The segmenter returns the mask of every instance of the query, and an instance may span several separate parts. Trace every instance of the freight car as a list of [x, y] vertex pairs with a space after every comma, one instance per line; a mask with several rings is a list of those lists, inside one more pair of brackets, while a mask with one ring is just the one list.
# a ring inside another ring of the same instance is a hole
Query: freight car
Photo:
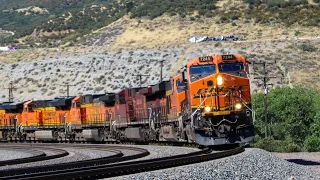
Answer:
[[41, 101], [31, 101], [15, 103], [4, 103], [0, 105], [0, 139], [17, 140], [45, 140], [68, 141], [120, 141], [124, 140], [137, 141], [176, 141], [193, 142], [203, 145], [214, 145], [250, 142], [254, 137], [248, 68], [246, 59], [238, 55], [227, 54], [199, 57], [189, 61], [179, 74], [168, 81], [146, 87], [124, 89], [116, 93], [80, 96]]

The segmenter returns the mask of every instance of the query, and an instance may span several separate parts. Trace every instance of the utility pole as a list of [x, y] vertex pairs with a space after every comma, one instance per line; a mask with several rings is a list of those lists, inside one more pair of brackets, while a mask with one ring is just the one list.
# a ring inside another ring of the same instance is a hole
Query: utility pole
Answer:
[[[263, 80], [264, 92], [264, 105], [265, 121], [265, 137], [268, 137], [268, 124], [267, 111], [268, 113], [267, 107], [268, 109], [267, 103], [268, 85], [273, 85], [271, 84], [267, 84], [268, 79], [276, 78], [280, 78], [276, 76], [267, 76], [266, 66], [266, 62], [253, 62], [253, 67], [255, 64], [262, 65], [263, 65], [263, 76], [261, 77], [256, 77], [253, 79], [261, 79]], [[275, 64], [276, 62], [275, 60], [275, 63], [268, 63], [271, 64]]]
[[163, 78], [163, 65], [164, 67], [163, 63], [166, 61], [164, 60], [159, 60], [161, 61], [153, 60], [149, 60], [152, 61], [160, 62], [160, 82], [162, 82]]
[[66, 85], [60, 85], [62, 86], [66, 86], [67, 88], [67, 98], [69, 98], [69, 90], [70, 88], [68, 87], [73, 86], [77, 86], [75, 85], [71, 85], [68, 83], [64, 84]]
[[12, 82], [11, 81], [8, 88], [6, 88], [4, 89], [8, 89], [9, 93], [9, 102], [13, 102], [14, 97], [13, 96], [13, 90], [14, 90], [18, 89], [14, 87]]
[[150, 77], [149, 76], [151, 75], [136, 74], [138, 75], [132, 75], [135, 76], [139, 77], [139, 84], [140, 82], [139, 86], [141, 89], [142, 85], [142, 76]]
[[163, 80], [163, 62], [166, 60], [161, 60], [160, 63], [161, 70], [160, 73], [160, 82], [164, 81]]

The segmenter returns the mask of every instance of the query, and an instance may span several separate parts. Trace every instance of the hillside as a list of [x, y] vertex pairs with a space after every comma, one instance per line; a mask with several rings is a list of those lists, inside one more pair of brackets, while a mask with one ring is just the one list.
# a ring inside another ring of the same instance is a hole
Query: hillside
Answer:
[[[320, 90], [319, 79], [311, 79], [311, 77], [317, 75], [319, 65], [319, 52], [309, 52], [310, 47], [319, 47], [320, 43], [320, 39], [315, 41], [303, 40], [298, 40], [293, 42], [281, 40], [277, 41], [226, 43], [221, 43], [211, 42], [199, 44], [192, 44], [181, 46], [173, 46], [153, 48], [147, 48], [131, 50], [123, 49], [112, 50], [106, 47], [92, 48], [41, 49], [36, 50], [32, 52], [33, 57], [39, 55], [38, 60], [34, 60], [27, 62], [18, 62], [0, 65], [0, 77], [4, 88], [11, 80], [17, 88], [14, 92], [15, 100], [26, 100], [31, 98], [40, 99], [45, 99], [52, 98], [56, 96], [66, 95], [66, 84], [76, 85], [70, 88], [70, 94], [115, 92], [124, 87], [139, 87], [138, 77], [133, 76], [139, 74], [151, 75], [142, 79], [142, 86], [153, 84], [159, 82], [160, 73], [159, 75], [160, 63], [155, 61], [165, 60], [164, 72], [166, 80], [173, 75], [189, 60], [199, 55], [228, 52], [234, 53], [238, 53], [246, 57], [251, 61], [265, 61], [273, 63], [273, 60], [277, 60], [277, 64], [271, 64], [267, 66], [270, 76], [278, 76], [285, 75], [285, 79], [275, 79], [269, 80], [276, 87], [280, 87], [302, 85], [316, 88]], [[262, 90], [262, 82], [253, 78], [261, 75], [261, 69], [257, 66], [251, 75], [253, 92]], [[8, 98], [6, 89], [1, 88], [0, 93], [2, 96], [0, 100], [4, 101]], [[22, 56], [28, 54], [27, 50], [20, 50]], [[13, 55], [12, 52], [1, 53], [7, 55]], [[289, 69], [286, 74], [285, 67]]]
[[[33, 30], [31, 35], [18, 37], [20, 47], [31, 47], [12, 52], [0, 52], [0, 75], [2, 86], [0, 90], [0, 101], [6, 101], [8, 97], [6, 88], [11, 80], [16, 88], [14, 92], [15, 100], [40, 99], [47, 99], [57, 96], [66, 95], [66, 84], [75, 85], [70, 87], [70, 94], [115, 92], [124, 87], [135, 87], [139, 86], [137, 74], [147, 74], [151, 77], [143, 77], [142, 87], [159, 82], [159, 73], [160, 63], [155, 61], [165, 60], [164, 74], [166, 79], [173, 75], [189, 60], [197, 56], [224, 52], [238, 53], [248, 58], [249, 61], [264, 61], [271, 63], [267, 66], [269, 75], [280, 78], [270, 80], [274, 87], [295, 86], [309, 86], [320, 90], [319, 79], [311, 77], [319, 76], [320, 56], [319, 16], [315, 17], [308, 25], [309, 19], [302, 19], [308, 16], [313, 17], [313, 13], [320, 12], [318, 6], [302, 3], [294, 7], [299, 7], [300, 11], [295, 10], [301, 17], [290, 16], [287, 21], [278, 19], [289, 15], [291, 5], [285, 4], [280, 6], [259, 4], [247, 1], [209, 1], [215, 5], [204, 8], [213, 8], [212, 12], [217, 12], [211, 18], [195, 8], [202, 8], [193, 5], [195, 9], [186, 9], [181, 13], [170, 13], [166, 11], [162, 16], [151, 16], [153, 7], [145, 6], [156, 1], [146, 1], [143, 5], [128, 6], [132, 9], [106, 25], [85, 32], [70, 28], [59, 31], [48, 32], [41, 30]], [[231, 35], [239, 36], [243, 40], [238, 42], [217, 42], [191, 43], [187, 40], [193, 36], [208, 36]], [[252, 92], [262, 91], [262, 82], [253, 78], [261, 75], [261, 68], [255, 66], [255, 72], [251, 72], [252, 86]], [[42, 15], [54, 12], [51, 8], [38, 4], [26, 4], [27, 7], [36, 6], [40, 8], [29, 8], [29, 11], [35, 11]], [[258, 13], [258, 8], [265, 8], [259, 15], [269, 14], [268, 19], [263, 19], [258, 22], [254, 13]], [[137, 15], [133, 18], [136, 12], [141, 12], [140, 8], [150, 9], [146, 13], [146, 17]], [[274, 6], [284, 11], [272, 13]], [[238, 18], [230, 17], [236, 12], [240, 12]], [[25, 9], [18, 7], [20, 13], [26, 13]], [[122, 1], [100, 1], [106, 3], [112, 2], [117, 3]], [[75, 18], [72, 13], [64, 17]], [[291, 23], [290, 17], [299, 19]], [[183, 2], [202, 2], [206, 2], [189, 0]], [[6, 9], [13, 8], [8, 3]], [[85, 1], [67, 1], [72, 3]], [[138, 3], [143, 1], [129, 1]], [[306, 9], [310, 13], [304, 14]], [[273, 15], [279, 17], [272, 19]], [[172, 1], [164, 1], [164, 4]], [[43, 1], [33, 1], [41, 3]], [[89, 1], [94, 3], [99, 1]], [[173, 1], [177, 3], [182, 1]], [[284, 75], [283, 79], [279, 77]], [[276, 60], [276, 64], [272, 64]]]
[[0, 27], [4, 30], [15, 32], [14, 36], [5, 37], [0, 36], [0, 44], [17, 43], [21, 47], [54, 47], [62, 45], [73, 45], [67, 42], [85, 38], [90, 33], [108, 25], [126, 16], [132, 19], [153, 19], [165, 15], [175, 17], [183, 21], [189, 21], [204, 22], [207, 18], [217, 24], [229, 24], [236, 27], [239, 24], [261, 24], [271, 26], [279, 26], [290, 27], [298, 25], [306, 27], [318, 27], [320, 24], [320, 5], [314, 0], [309, 2], [306, 0], [272, 0], [268, 1], [246, 0], [168, 0], [161, 1], [153, 0], [61, 0], [54, 1], [46, 0], [37, 0], [33, 1], [17, 0], [13, 1], [7, 0], [0, 0], [1, 5], [0, 10]]

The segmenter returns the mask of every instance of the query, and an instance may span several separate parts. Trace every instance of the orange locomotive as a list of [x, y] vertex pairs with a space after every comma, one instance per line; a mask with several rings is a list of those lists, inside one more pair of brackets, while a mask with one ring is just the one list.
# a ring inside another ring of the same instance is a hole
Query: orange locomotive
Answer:
[[199, 144], [210, 145], [247, 142], [253, 139], [254, 133], [252, 119], [252, 115], [250, 89], [250, 84], [248, 76], [248, 65], [245, 59], [238, 55], [220, 55], [199, 57], [189, 62], [183, 72], [183, 79], [187, 86], [186, 91], [188, 95], [187, 100], [189, 107], [187, 111], [188, 116], [187, 119], [190, 120], [190, 124], [195, 136], [194, 141]]
[[58, 98], [46, 101], [30, 101], [19, 103], [6, 103], [0, 104], [0, 139], [41, 140], [95, 141], [106, 140], [117, 141], [121, 140], [144, 141], [156, 140], [161, 141], [182, 141], [193, 142], [203, 145], [213, 145], [248, 142], [253, 139], [254, 134], [252, 120], [252, 115], [250, 89], [248, 74], [247, 61], [241, 56], [228, 54], [200, 57], [196, 58], [187, 63], [180, 74], [166, 81], [147, 87], [124, 89], [115, 94], [111, 93], [96, 95], [88, 95], [66, 98]]

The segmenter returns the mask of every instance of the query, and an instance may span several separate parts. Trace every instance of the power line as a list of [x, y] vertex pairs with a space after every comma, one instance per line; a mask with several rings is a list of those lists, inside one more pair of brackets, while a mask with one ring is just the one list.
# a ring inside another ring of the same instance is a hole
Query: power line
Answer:
[[[254, 79], [261, 79], [263, 80], [264, 92], [264, 105], [265, 121], [265, 137], [268, 137], [268, 126], [267, 113], [267, 105], [268, 107], [267, 103], [268, 85], [272, 85], [273, 87], [273, 84], [268, 84], [268, 79], [280, 78], [277, 76], [267, 76], [266, 65], [267, 63], [265, 62], [253, 62], [253, 67], [255, 64], [259, 65], [263, 65], [263, 76], [258, 77], [254, 77]], [[274, 63], [268, 63], [269, 64], [276, 64], [276, 60]], [[282, 76], [281, 78], [283, 78]]]

